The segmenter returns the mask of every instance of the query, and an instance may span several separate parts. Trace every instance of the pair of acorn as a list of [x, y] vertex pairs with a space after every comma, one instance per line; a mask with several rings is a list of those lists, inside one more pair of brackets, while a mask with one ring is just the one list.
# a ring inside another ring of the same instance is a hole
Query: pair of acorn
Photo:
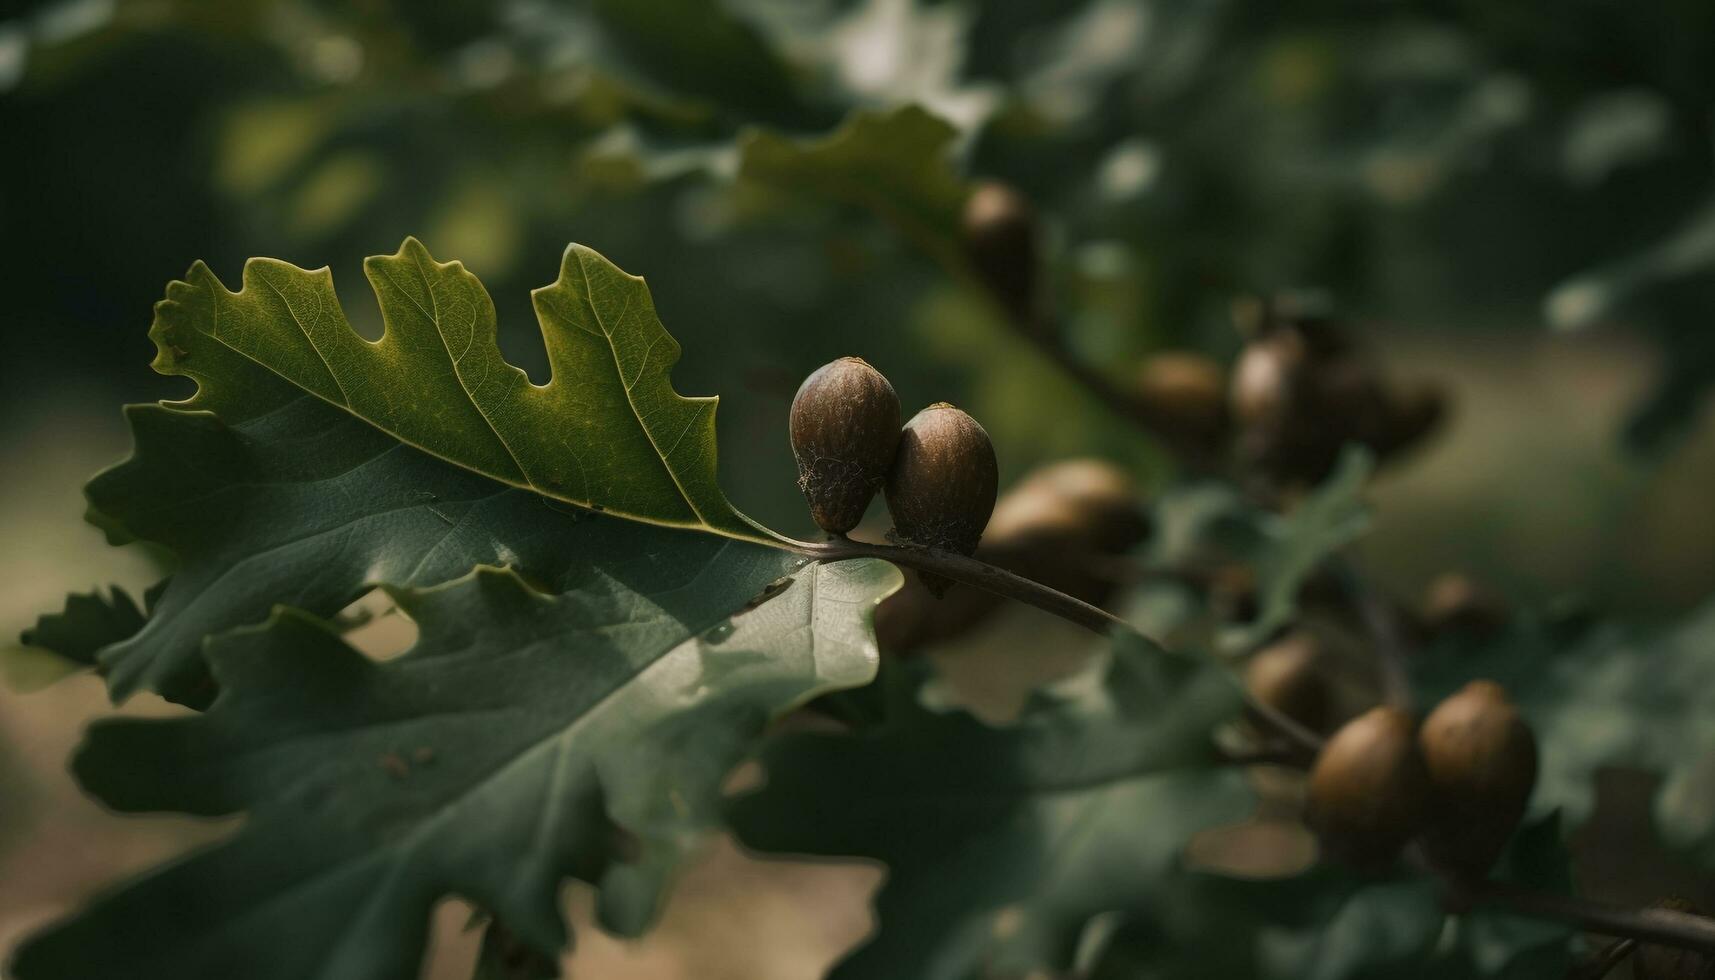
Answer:
[[[790, 440], [799, 471], [799, 484], [816, 524], [829, 533], [842, 536], [857, 526], [878, 489], [884, 490], [896, 537], [919, 545], [968, 555], [974, 552], [996, 503], [999, 467], [987, 431], [966, 413], [945, 402], [929, 405], [902, 425], [900, 400], [886, 377], [859, 357], [843, 357], [816, 370], [805, 379], [792, 402], [789, 419]], [[938, 595], [947, 587], [947, 581], [927, 574], [920, 577]]]
[[[1497, 682], [1476, 679], [1440, 703], [1419, 725], [1410, 712], [1392, 705], [1377, 706], [1345, 723], [1322, 747], [1310, 771], [1306, 818], [1330, 856], [1359, 867], [1385, 867], [1413, 838], [1421, 838], [1427, 858], [1443, 871], [1467, 877], [1482, 877], [1497, 860], [1525, 812], [1537, 776], [1538, 752], [1535, 735]], [[1277, 678], [1270, 689], [1261, 664], [1253, 664], [1248, 676], [1253, 696], [1287, 709], [1307, 703], [1302, 691], [1295, 694]], [[1272, 673], [1283, 677], [1287, 671], [1277, 664]]]

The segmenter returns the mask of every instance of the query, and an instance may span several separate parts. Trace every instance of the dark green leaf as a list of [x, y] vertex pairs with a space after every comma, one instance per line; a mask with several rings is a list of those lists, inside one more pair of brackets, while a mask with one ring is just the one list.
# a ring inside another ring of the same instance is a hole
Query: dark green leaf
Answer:
[[745, 844], [765, 851], [876, 858], [888, 864], [889, 876], [877, 900], [880, 934], [835, 969], [838, 978], [964, 978], [995, 962], [1023, 968], [1067, 964], [1078, 935], [1091, 917], [1163, 885], [1177, 867], [1180, 847], [1198, 829], [1245, 814], [1251, 798], [1237, 771], [1204, 769], [1215, 757], [1209, 729], [1236, 711], [1237, 697], [1229, 682], [1208, 665], [1168, 655], [1130, 636], [1117, 639], [1106, 670], [1088, 672], [1064, 690], [1036, 695], [1017, 726], [993, 728], [963, 712], [935, 713], [914, 697], [897, 706], [886, 723], [861, 735], [804, 734], [781, 739], [765, 754], [766, 788], [735, 801], [730, 817]]
[[754, 130], [740, 139], [741, 178], [784, 190], [869, 209], [897, 225], [920, 246], [945, 250], [954, 240], [959, 212], [966, 192], [951, 155], [956, 129], [918, 106], [886, 112], [859, 110], [829, 136], [805, 144], [768, 131]]
[[[209, 659], [223, 691], [206, 715], [167, 721], [114, 720], [95, 725], [74, 766], [87, 788], [117, 810], [219, 814], [248, 810], [249, 820], [236, 838], [114, 894], [27, 944], [13, 967], [21, 980], [50, 977], [375, 978], [415, 976], [431, 908], [449, 892], [472, 899], [538, 952], [554, 953], [567, 941], [559, 910], [560, 885], [568, 874], [599, 885], [599, 918], [611, 930], [634, 935], [648, 924], [677, 865], [716, 819], [721, 781], [773, 715], [821, 692], [868, 682], [877, 663], [869, 612], [900, 580], [891, 565], [870, 561], [799, 567], [777, 549], [693, 536], [709, 548], [695, 559], [681, 549], [656, 561], [642, 554], [555, 597], [533, 591], [513, 572], [489, 568], [432, 590], [389, 590], [422, 631], [414, 649], [378, 664], [346, 645], [325, 621], [284, 609], [262, 627], [231, 632], [209, 642]], [[784, 591], [769, 587], [784, 571], [795, 577]]]
[[100, 653], [115, 698], [148, 687], [190, 704], [204, 704], [213, 693], [198, 651], [205, 636], [260, 621], [277, 602], [329, 617], [374, 584], [429, 585], [455, 578], [479, 563], [510, 564], [553, 592], [574, 588], [598, 566], [698, 557], [696, 538], [600, 520], [567, 501], [643, 522], [770, 540], [729, 506], [715, 482], [713, 399], [681, 399], [666, 380], [679, 348], [652, 314], [646, 287], [585, 248], [569, 248], [559, 283], [536, 294], [557, 376], [540, 388], [499, 358], [488, 297], [461, 265], [437, 263], [413, 240], [398, 255], [367, 264], [388, 322], [388, 335], [370, 344], [345, 325], [327, 272], [310, 273], [267, 259], [248, 264], [245, 291], [230, 294], [200, 265], [159, 304], [154, 330], [158, 370], [195, 377], [200, 389], [190, 402], [130, 408], [136, 454], [89, 484], [92, 517], [116, 542], [141, 539], [165, 545], [180, 562], [145, 628]]
[[62, 612], [40, 615], [35, 625], [20, 634], [20, 647], [0, 648], [0, 673], [4, 673], [9, 686], [25, 691], [35, 690], [80, 669], [94, 666], [98, 650], [134, 635], [145, 623], [144, 613], [123, 589], [113, 585], [105, 596], [99, 591], [69, 594]]
[[[1570, 929], [1482, 907], [1450, 920], [1443, 911], [1440, 883], [1425, 875], [1396, 872], [1383, 876], [1362, 876], [1336, 866], [1323, 865], [1287, 878], [1255, 880], [1204, 874], [1186, 874], [1173, 892], [1146, 896], [1115, 928], [1091, 975], [1091, 980], [1189, 980], [1217, 976], [1230, 980], [1345, 980], [1397, 978], [1563, 977], [1569, 962]], [[1551, 819], [1524, 830], [1515, 841], [1496, 876], [1517, 883], [1564, 892], [1570, 890], [1570, 858], [1559, 837], [1558, 821]]]

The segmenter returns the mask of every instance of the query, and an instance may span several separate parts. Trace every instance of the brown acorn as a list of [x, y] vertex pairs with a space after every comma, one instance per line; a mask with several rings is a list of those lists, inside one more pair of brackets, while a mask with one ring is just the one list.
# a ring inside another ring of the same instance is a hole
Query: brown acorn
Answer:
[[1469, 577], [1458, 573], [1445, 573], [1435, 578], [1427, 588], [1419, 613], [1419, 624], [1430, 639], [1451, 634], [1456, 634], [1479, 638], [1490, 637], [1505, 628], [1511, 614], [1504, 599], [1488, 590]]
[[1330, 709], [1330, 695], [1328, 683], [1322, 672], [1320, 647], [1316, 636], [1301, 630], [1289, 634], [1252, 655], [1245, 667], [1245, 686], [1250, 697], [1314, 732], [1320, 732], [1327, 726]]
[[1176, 450], [1210, 454], [1219, 445], [1226, 431], [1228, 414], [1226, 382], [1222, 368], [1209, 357], [1189, 351], [1165, 351], [1153, 355], [1144, 362], [1138, 375], [1136, 392], [1140, 411]]
[[[1632, 967], [1634, 980], [1715, 980], [1715, 958], [1701, 952], [1647, 943], [1639, 945], [1633, 957]], [[1670, 897], [1654, 903], [1653, 908], [1694, 915], [1705, 915], [1704, 911], [1684, 897]]]
[[[974, 552], [995, 505], [998, 486], [998, 464], [987, 432], [966, 413], [947, 403], [938, 403], [921, 410], [904, 426], [884, 488], [897, 536], [914, 543], [967, 555]], [[939, 576], [923, 574], [922, 583], [939, 597], [949, 583]]]
[[1293, 330], [1280, 330], [1269, 332], [1246, 344], [1234, 366], [1230, 397], [1231, 414], [1236, 423], [1247, 428], [1281, 426], [1292, 413], [1303, 409], [1309, 393], [1310, 356], [1302, 337]]
[[1306, 821], [1319, 837], [1325, 854], [1360, 868], [1375, 868], [1389, 864], [1419, 829], [1428, 794], [1428, 777], [1416, 745], [1414, 719], [1402, 709], [1384, 705], [1374, 708], [1343, 725], [1321, 749], [1309, 776]]
[[1385, 416], [1384, 432], [1375, 448], [1380, 457], [1391, 456], [1417, 446], [1440, 426], [1448, 412], [1448, 395], [1440, 385], [1424, 382], [1408, 386], [1402, 385], [1393, 392]]
[[[1124, 470], [1100, 459], [1082, 458], [1050, 463], [1034, 470], [1000, 496], [974, 556], [1092, 603], [1103, 603], [1115, 584], [1115, 575], [1102, 569], [1102, 559], [1125, 554], [1148, 533], [1149, 524], [1135, 483]], [[952, 638], [981, 621], [1002, 602], [996, 595], [976, 588], [952, 589], [940, 603], [914, 582], [887, 598], [876, 611], [875, 626], [883, 651], [900, 652]]]
[[1008, 184], [992, 180], [979, 183], [966, 200], [962, 220], [965, 249], [973, 268], [984, 284], [1012, 316], [1029, 321], [1037, 313], [1040, 251], [1038, 222], [1033, 208], [1024, 196]]
[[833, 534], [844, 534], [859, 524], [870, 501], [884, 483], [900, 440], [901, 407], [896, 393], [885, 377], [860, 358], [844, 357], [819, 368], [805, 379], [792, 402], [789, 419], [790, 439], [799, 472], [798, 485], [808, 501], [813, 518], [820, 527]]
[[1499, 856], [1524, 813], [1536, 778], [1538, 754], [1535, 737], [1500, 685], [1488, 680], [1475, 680], [1444, 701], [1426, 719], [1417, 739], [1431, 783], [1431, 800], [1424, 842], [1427, 854], [1439, 867], [1476, 877], [1485, 874]]

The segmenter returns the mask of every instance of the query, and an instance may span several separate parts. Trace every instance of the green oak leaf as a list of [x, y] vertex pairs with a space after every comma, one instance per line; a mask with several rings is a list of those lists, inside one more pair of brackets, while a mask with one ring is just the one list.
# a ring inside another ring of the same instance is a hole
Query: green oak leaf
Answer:
[[937, 250], [947, 249], [955, 239], [959, 214], [967, 191], [953, 163], [952, 149], [958, 134], [953, 125], [914, 105], [890, 111], [857, 110], [831, 134], [811, 142], [798, 142], [774, 132], [759, 129], [748, 132], [740, 139], [740, 177], [744, 180], [795, 193], [861, 207], [892, 221], [921, 245]]
[[[1089, 975], [1091, 980], [1188, 980], [1216, 976], [1233, 980], [1346, 980], [1396, 978], [1564, 977], [1570, 962], [1570, 928], [1481, 908], [1450, 918], [1443, 908], [1440, 883], [1425, 875], [1400, 872], [1368, 877], [1334, 865], [1320, 865], [1293, 876], [1253, 880], [1207, 873], [1186, 873], [1175, 892], [1150, 896], [1115, 924]], [[1495, 873], [1504, 880], [1562, 892], [1570, 890], [1570, 855], [1561, 841], [1558, 821], [1552, 817], [1522, 831]]]
[[[99, 652], [115, 698], [150, 688], [186, 704], [203, 705], [214, 694], [199, 651], [205, 636], [261, 621], [276, 601], [328, 617], [376, 583], [423, 587], [461, 576], [477, 563], [512, 565], [550, 591], [564, 591], [593, 568], [637, 552], [705, 548], [689, 538], [777, 541], [732, 510], [715, 481], [714, 399], [684, 399], [672, 391], [667, 375], [680, 350], [652, 313], [647, 288], [586, 248], [568, 248], [559, 282], [534, 294], [556, 376], [540, 387], [499, 358], [489, 297], [461, 265], [437, 263], [413, 240], [396, 255], [367, 262], [388, 329], [374, 344], [353, 333], [339, 310], [328, 271], [310, 273], [273, 260], [250, 261], [241, 293], [229, 293], [200, 263], [156, 308], [157, 370], [195, 378], [199, 391], [187, 402], [130, 407], [136, 453], [87, 486], [92, 518], [116, 544], [139, 539], [163, 545], [179, 562], [146, 626]], [[645, 525], [714, 532], [714, 536], [652, 533]], [[592, 520], [592, 509], [636, 523]]]
[[876, 901], [880, 932], [836, 968], [834, 978], [966, 978], [984, 966], [1065, 966], [1079, 933], [1092, 916], [1129, 903], [1137, 892], [1169, 887], [1183, 843], [1198, 829], [1248, 813], [1252, 798], [1237, 770], [1208, 768], [1216, 757], [1209, 730], [1237, 710], [1238, 698], [1230, 683], [1208, 664], [1169, 655], [1128, 634], [1116, 638], [1111, 660], [1062, 688], [1037, 694], [1016, 726], [994, 728], [961, 711], [940, 713], [923, 706], [914, 687], [881, 724], [858, 734], [799, 734], [776, 740], [765, 750], [766, 786], [733, 802], [728, 815], [742, 842], [760, 851], [874, 858], [886, 863], [890, 873]]
[[1532, 804], [1536, 810], [1560, 809], [1575, 828], [1593, 811], [1596, 772], [1603, 767], [1625, 767], [1661, 774], [1654, 810], [1657, 829], [1666, 845], [1692, 854], [1705, 867], [1715, 868], [1715, 717], [1715, 604], [1706, 604], [1669, 628], [1646, 629], [1605, 622], [1574, 632], [1550, 620], [1523, 617], [1501, 636], [1474, 646], [1438, 645], [1414, 659], [1417, 692], [1423, 704], [1432, 704], [1475, 677], [1501, 682], [1533, 727], [1540, 747], [1539, 773]]
[[240, 292], [231, 292], [199, 261], [158, 305], [151, 335], [158, 347], [156, 370], [195, 378], [199, 392], [178, 407], [212, 411], [230, 424], [254, 417], [248, 371], [233, 367], [236, 360], [259, 365], [279, 379], [361, 419], [404, 443], [505, 484], [628, 519], [760, 541], [768, 535], [733, 508], [716, 482], [714, 398], [685, 398], [671, 389], [670, 372], [681, 351], [655, 315], [647, 286], [583, 245], [568, 246], [557, 282], [532, 292], [553, 376], [542, 386], [505, 361], [497, 345], [494, 305], [479, 281], [458, 262], [438, 263], [416, 239], [407, 239], [396, 255], [367, 258], [364, 270], [379, 301], [386, 330], [379, 341], [367, 341], [351, 327], [339, 305], [330, 270], [307, 271], [274, 259], [253, 259], [245, 264]]
[[[1228, 483], [1195, 482], [1166, 491], [1153, 507], [1155, 534], [1142, 557], [1153, 566], [1168, 568], [1204, 568], [1237, 561], [1255, 569], [1258, 613], [1251, 621], [1224, 626], [1218, 644], [1227, 651], [1245, 652], [1267, 639], [1297, 616], [1297, 596], [1307, 579], [1330, 558], [1362, 535], [1368, 524], [1368, 510], [1361, 496], [1373, 467], [1372, 454], [1358, 446], [1348, 446], [1330, 477], [1283, 515], [1260, 509]], [[1133, 595], [1131, 618], [1150, 635], [1164, 635], [1194, 615], [1179, 586], [1164, 589], [1152, 584]]]
[[113, 585], [105, 596], [99, 590], [68, 596], [62, 612], [40, 616], [35, 626], [23, 632], [20, 638], [23, 644], [49, 651], [77, 664], [92, 664], [99, 648], [134, 634], [145, 622], [144, 612], [124, 589]]
[[573, 591], [551, 596], [533, 590], [513, 571], [487, 568], [434, 589], [388, 589], [421, 630], [417, 645], [398, 658], [376, 663], [346, 644], [325, 620], [282, 608], [262, 627], [232, 631], [210, 641], [207, 653], [222, 693], [205, 714], [172, 720], [110, 720], [94, 724], [74, 766], [86, 788], [116, 810], [249, 815], [236, 837], [99, 900], [78, 916], [28, 941], [12, 965], [19, 980], [74, 976], [317, 980], [415, 977], [433, 905], [448, 893], [472, 899], [532, 949], [552, 955], [567, 943], [558, 897], [566, 876], [599, 886], [598, 914], [605, 927], [629, 936], [647, 927], [674, 870], [718, 818], [721, 782], [773, 716], [826, 690], [867, 683], [878, 661], [869, 621], [875, 604], [899, 584], [897, 570], [877, 561], [803, 565], [781, 589], [782, 553], [757, 545], [717, 540], [716, 550], [693, 560], [681, 553], [637, 564], [622, 575], [593, 575]]
[[1319, 867], [1288, 878], [1253, 880], [1189, 873], [1173, 894], [1160, 896], [1146, 914], [1134, 914], [1118, 924], [1090, 974], [1092, 980], [1131, 980], [1142, 977], [1176, 980], [1217, 976], [1234, 980], [1343, 980], [1394, 975], [1403, 965], [1420, 963], [1430, 954], [1444, 920], [1434, 882], [1405, 876], [1364, 880], [1337, 868]]
[[22, 692], [34, 691], [95, 664], [98, 651], [111, 644], [125, 640], [142, 628], [146, 620], [145, 613], [124, 589], [113, 585], [105, 595], [99, 590], [69, 595], [61, 612], [41, 615], [35, 625], [21, 632], [18, 646], [0, 647], [0, 675], [12, 689]]
[[1371, 454], [1360, 447], [1347, 446], [1332, 475], [1283, 516], [1263, 515], [1258, 524], [1260, 535], [1251, 552], [1256, 575], [1258, 614], [1255, 620], [1229, 632], [1225, 640], [1230, 648], [1244, 649], [1263, 641], [1295, 617], [1299, 589], [1324, 561], [1358, 538], [1368, 526], [1368, 512], [1361, 495], [1374, 466]]

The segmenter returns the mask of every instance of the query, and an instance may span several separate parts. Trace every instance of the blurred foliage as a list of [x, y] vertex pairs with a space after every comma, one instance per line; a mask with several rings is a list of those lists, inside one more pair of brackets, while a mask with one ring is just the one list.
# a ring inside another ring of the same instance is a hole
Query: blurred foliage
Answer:
[[[128, 396], [160, 393], [129, 368], [146, 356], [136, 329], [162, 283], [200, 255], [224, 275], [250, 254], [342, 267], [414, 233], [440, 254], [459, 255], [492, 287], [508, 356], [540, 379], [546, 365], [529, 320], [526, 290], [552, 278], [546, 258], [574, 239], [647, 276], [689, 351], [682, 387], [725, 395], [723, 475], [739, 503], [775, 525], [797, 521], [777, 422], [798, 378], [812, 365], [859, 348], [891, 375], [909, 406], [947, 397], [996, 420], [1013, 474], [1044, 457], [1088, 450], [1147, 462], [1082, 395], [1003, 337], [993, 314], [939, 274], [931, 231], [957, 199], [961, 172], [998, 175], [1020, 184], [1052, 218], [1056, 290], [1078, 350], [1127, 378], [1126, 365], [1162, 345], [1233, 349], [1226, 308], [1235, 297], [1308, 284], [1331, 288], [1350, 308], [1389, 322], [1520, 326], [1548, 319], [1567, 328], [1622, 319], [1648, 328], [1672, 353], [1659, 393], [1639, 417], [1637, 435], [1671, 432], [1715, 367], [1701, 319], [1715, 257], [1708, 106], [1715, 84], [1703, 41], [1715, 24], [1707, 3], [1576, 2], [1545, 23], [1529, 5], [1451, 2], [1264, 4], [893, 0], [355, 3], [63, 0], [26, 5], [0, 24], [0, 121], [33, 147], [0, 161], [0, 220], [19, 324], [0, 397], [22, 398], [52, 381], [55, 354], [75, 336], [90, 376], [108, 376]], [[1067, 417], [1051, 426], [1007, 408], [1018, 389], [1058, 385]], [[345, 295], [359, 329], [379, 330], [371, 303]], [[846, 118], [915, 102], [923, 111]]]
[[[1150, 352], [1179, 347], [1230, 357], [1234, 300], [1313, 285], [1365, 320], [1473, 330], [1630, 329], [1661, 350], [1661, 374], [1627, 430], [1634, 446], [1660, 446], [1693, 415], [1715, 373], [1715, 337], [1702, 322], [1715, 302], [1714, 6], [1703, 0], [1577, 0], [1545, 10], [1516, 0], [1320, 0], [1288, 6], [1223, 0], [510, 0], [415, 3], [404, 0], [57, 0], [10, 6], [0, 18], [0, 128], [23, 147], [0, 156], [0, 262], [10, 284], [0, 407], [21, 405], [70, 378], [102, 381], [127, 398], [183, 392], [142, 372], [149, 304], [197, 256], [230, 282], [249, 255], [344, 268], [412, 234], [481, 275], [498, 310], [501, 353], [542, 383], [548, 370], [528, 291], [552, 279], [566, 241], [583, 242], [641, 275], [687, 353], [672, 382], [679, 391], [722, 395], [720, 481], [738, 506], [781, 531], [808, 531], [783, 438], [786, 407], [802, 375], [833, 357], [858, 351], [888, 373], [908, 409], [945, 398], [972, 409], [1004, 446], [1005, 481], [1049, 458], [1088, 453], [1163, 474], [1163, 458], [1013, 332], [964, 274], [953, 227], [970, 176], [998, 176], [1021, 187], [1046, 217], [1053, 297], [1073, 352], [1124, 387]], [[1192, 874], [1174, 860], [1192, 826], [1131, 815], [1178, 813], [1185, 784], [1214, 779], [1224, 788], [1186, 798], [1224, 813], [1230, 773], [1156, 772], [1113, 748], [1149, 754], [1159, 725], [1179, 755], [1210, 748], [1174, 726], [1219, 698], [1157, 703], [1129, 687], [1125, 670], [1168, 671], [1161, 651], [1130, 660], [1123, 646], [1077, 693], [1036, 698], [1019, 726], [997, 730], [922, 703], [930, 682], [910, 672], [864, 733], [784, 737], [769, 748], [780, 777], [736, 811], [753, 844], [888, 859], [882, 916], [907, 922], [846, 964], [932, 962], [935, 976], [1082, 962], [1097, 977], [1198, 975], [1183, 951], [1216, 949], [1232, 976], [1374, 976], [1427, 962], [1431, 975], [1560, 975], [1568, 936], [1477, 913], [1450, 923], [1417, 878], [1358, 881], [1325, 869], [1265, 882]], [[1433, 696], [1480, 674], [1508, 680], [1549, 747], [1537, 803], [1575, 827], [1588, 816], [1595, 767], [1630, 763], [1667, 774], [1656, 807], [1663, 842], [1710, 865], [1708, 763], [1684, 746], [1703, 742], [1705, 611], [1666, 633], [1526, 616], [1487, 646], [1425, 653], [1420, 693]], [[1288, 518], [1259, 512], [1235, 491], [1190, 486], [1165, 495], [1155, 547], [1182, 557], [1207, 543], [1256, 572], [1262, 616], [1230, 617], [1184, 580], [1139, 584], [1118, 603], [1140, 627], [1214, 649], [1249, 647], [1293, 615], [1302, 578], [1361, 528], [1361, 460]], [[1515, 838], [1507, 874], [1540, 887], [1569, 888], [1559, 823], [1545, 821]], [[119, 637], [137, 624], [118, 594], [79, 600], [80, 618]], [[359, 332], [380, 335], [380, 309], [352, 276], [338, 295]], [[827, 820], [768, 809], [795, 775]], [[61, 635], [50, 616], [36, 641], [85, 656], [94, 635]], [[951, 775], [972, 781], [971, 798], [910, 794]], [[348, 592], [371, 568], [356, 561], [338, 582]], [[193, 654], [205, 630], [185, 624]]]

